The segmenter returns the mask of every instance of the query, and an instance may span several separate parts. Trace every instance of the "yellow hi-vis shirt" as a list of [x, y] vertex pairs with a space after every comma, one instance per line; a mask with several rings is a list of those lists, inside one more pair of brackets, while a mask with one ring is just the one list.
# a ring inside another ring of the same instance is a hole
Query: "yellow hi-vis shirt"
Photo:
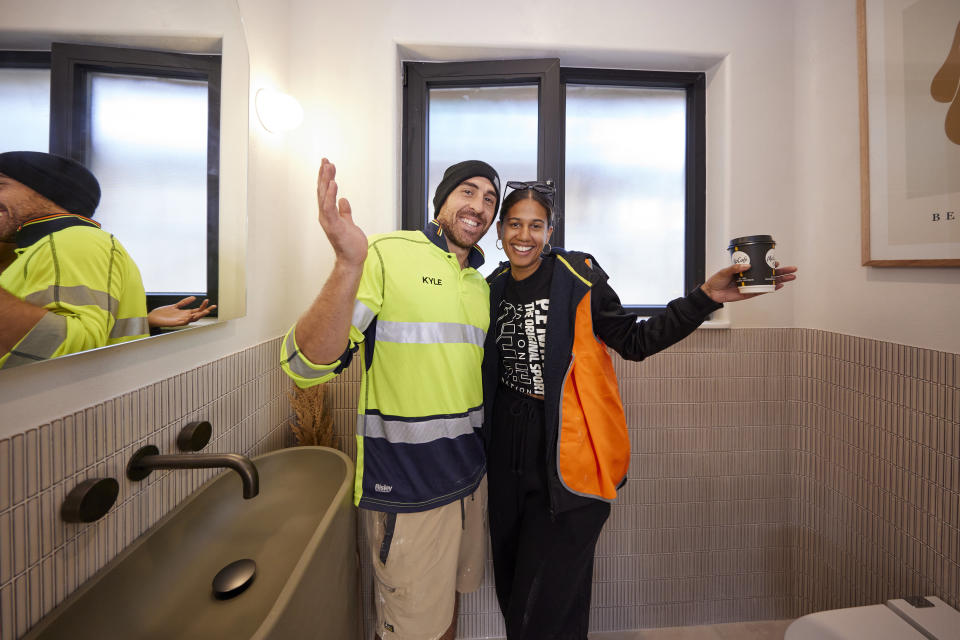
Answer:
[[355, 503], [362, 508], [391, 512], [425, 511], [471, 494], [485, 474], [485, 458], [480, 434], [483, 418], [481, 368], [484, 341], [489, 322], [489, 287], [477, 268], [484, 261], [478, 248], [470, 252], [470, 266], [461, 270], [457, 257], [447, 250], [447, 243], [435, 221], [423, 231], [401, 231], [371, 237], [354, 308], [349, 347], [338, 362], [321, 365], [308, 361], [298, 349], [293, 328], [288, 332], [281, 348], [281, 368], [302, 388], [331, 379], [347, 366], [358, 348], [362, 374], [356, 431], [357, 443]]
[[[102, 230], [91, 220], [70, 214], [59, 214], [27, 222], [18, 233], [17, 259], [0, 274], [0, 287], [22, 300], [50, 311], [8, 352], [0, 355], [0, 370], [68, 354], [142, 338], [149, 335], [144, 287], [137, 266], [115, 236]], [[23, 246], [22, 237], [30, 237], [29, 245]]]

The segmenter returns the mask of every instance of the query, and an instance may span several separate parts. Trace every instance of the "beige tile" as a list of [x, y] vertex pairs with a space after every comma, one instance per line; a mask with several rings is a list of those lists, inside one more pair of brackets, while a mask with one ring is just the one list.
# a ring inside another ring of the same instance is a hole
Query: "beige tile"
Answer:
[[637, 635], [643, 633], [640, 631], [622, 631], [618, 632], [598, 632], [588, 634], [588, 640], [637, 640], [643, 636]]
[[726, 640], [782, 640], [786, 629], [793, 620], [778, 620], [776, 621], [764, 621], [724, 624], [715, 626], [719, 638]]
[[717, 625], [704, 625], [702, 626], [671, 627], [620, 632], [597, 633], [588, 635], [589, 640], [720, 640], [721, 636], [717, 634], [716, 629]]
[[11, 470], [12, 504], [16, 505], [24, 500], [25, 496], [26, 475], [25, 466], [25, 438], [24, 434], [18, 434], [13, 437], [11, 441], [11, 453], [10, 466]]
[[25, 573], [14, 580], [13, 584], [14, 588], [13, 592], [13, 596], [15, 628], [15, 637], [19, 637], [25, 634], [30, 625], [29, 614], [28, 579]]
[[13, 563], [13, 543], [12, 512], [8, 510], [0, 513], [0, 585], [6, 584], [14, 576]]
[[12, 510], [12, 566], [12, 575], [15, 577], [25, 571], [27, 564], [27, 538], [28, 534], [26, 526], [26, 506], [22, 504]]
[[2, 439], [0, 442], [0, 511], [4, 511], [8, 509], [12, 503], [11, 480], [11, 470], [12, 466], [11, 449], [11, 443], [10, 439]]
[[39, 487], [40, 474], [39, 469], [40, 460], [39, 453], [39, 433], [37, 429], [27, 430], [24, 451], [25, 459], [24, 463], [25, 473], [25, 486], [26, 498], [31, 498], [35, 496], [38, 491]]
[[13, 616], [14, 612], [13, 603], [13, 593], [14, 589], [12, 583], [8, 583], [0, 589], [0, 637], [7, 638], [11, 638], [15, 637]]

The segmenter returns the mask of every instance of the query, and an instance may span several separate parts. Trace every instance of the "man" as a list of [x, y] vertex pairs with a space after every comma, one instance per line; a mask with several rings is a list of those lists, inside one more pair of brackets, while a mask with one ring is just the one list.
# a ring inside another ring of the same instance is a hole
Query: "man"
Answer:
[[301, 388], [328, 380], [345, 369], [358, 349], [363, 373], [358, 412], [355, 498], [369, 541], [374, 564], [378, 637], [386, 639], [429, 640], [455, 637], [457, 593], [471, 592], [481, 585], [485, 553], [485, 458], [479, 434], [483, 418], [480, 367], [489, 319], [489, 288], [477, 269], [484, 261], [476, 244], [491, 225], [499, 203], [500, 185], [496, 171], [485, 162], [465, 161], [447, 168], [434, 196], [435, 217], [420, 231], [400, 231], [367, 238], [352, 220], [349, 202], [336, 199], [335, 167], [324, 158], [318, 178], [319, 221], [336, 254], [333, 270], [315, 301], [285, 337], [281, 357], [282, 367]]
[[2, 273], [16, 258], [15, 250], [16, 244], [12, 242], [0, 242], [0, 273]]
[[91, 218], [100, 200], [100, 186], [91, 172], [73, 160], [41, 152], [17, 151], [0, 154], [0, 243], [16, 243], [15, 260], [0, 273], [0, 365], [2, 369], [148, 336], [146, 300], [138, 267], [113, 235], [101, 230]]

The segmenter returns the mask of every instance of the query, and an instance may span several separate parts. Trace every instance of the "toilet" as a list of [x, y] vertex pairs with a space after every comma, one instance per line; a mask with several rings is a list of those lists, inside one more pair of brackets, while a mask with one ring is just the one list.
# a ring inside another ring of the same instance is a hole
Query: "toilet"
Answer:
[[788, 626], [783, 640], [960, 640], [960, 613], [935, 596], [890, 599], [886, 604], [882, 604], [817, 612], [799, 618]]

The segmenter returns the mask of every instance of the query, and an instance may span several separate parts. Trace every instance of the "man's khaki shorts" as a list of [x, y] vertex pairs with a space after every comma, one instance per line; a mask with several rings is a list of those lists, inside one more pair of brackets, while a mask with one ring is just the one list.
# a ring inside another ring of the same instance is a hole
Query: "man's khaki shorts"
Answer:
[[467, 593], [478, 590], [483, 578], [487, 536], [487, 490], [485, 476], [475, 492], [464, 499], [424, 512], [394, 514], [360, 509], [374, 568], [374, 595], [377, 617], [377, 634], [384, 640], [437, 640], [449, 627], [453, 618], [456, 592]]

